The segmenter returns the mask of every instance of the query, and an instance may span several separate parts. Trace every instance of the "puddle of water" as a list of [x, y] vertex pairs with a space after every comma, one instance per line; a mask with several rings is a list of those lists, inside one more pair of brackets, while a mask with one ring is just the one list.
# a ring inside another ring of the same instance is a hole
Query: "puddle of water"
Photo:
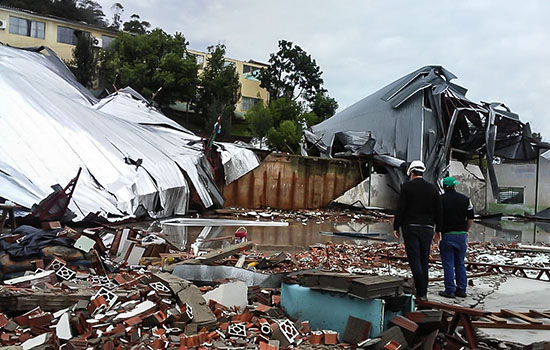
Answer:
[[[391, 222], [365, 223], [350, 222], [344, 223], [335, 223], [331, 222], [317, 223], [312, 221], [304, 225], [300, 223], [291, 223], [286, 227], [247, 227], [247, 239], [261, 245], [265, 250], [276, 249], [275, 247], [283, 247], [287, 250], [300, 249], [318, 243], [325, 243], [329, 242], [340, 243], [346, 242], [360, 245], [364, 245], [379, 242], [373, 240], [353, 238], [319, 233], [323, 232], [348, 232], [379, 233], [390, 242], [394, 240]], [[470, 241], [476, 241], [498, 243], [510, 243], [515, 242], [526, 243], [541, 242], [550, 243], [550, 223], [516, 222], [503, 220], [481, 223], [475, 222], [469, 236]], [[232, 236], [238, 227], [194, 227], [162, 225], [163, 231], [171, 242], [180, 245], [180, 249], [189, 250], [191, 244], [197, 241], [199, 237], [203, 240], [213, 239], [221, 237]], [[231, 243], [232, 240], [204, 242], [200, 247], [218, 248]]]
[[515, 242], [527, 244], [532, 243], [550, 243], [550, 223], [538, 222], [520, 222], [508, 220], [488, 220], [481, 223], [474, 223], [470, 240], [475, 241], [498, 243], [510, 243]]
[[[325, 222], [323, 223], [309, 222], [305, 225], [298, 223], [291, 223], [286, 227], [272, 227], [268, 226], [260, 227], [247, 227], [247, 239], [254, 242], [268, 250], [272, 247], [281, 246], [291, 249], [298, 249], [319, 243], [324, 243], [331, 242], [340, 243], [347, 242], [361, 245], [370, 244], [374, 240], [358, 239], [327, 234], [323, 234], [320, 232], [332, 232], [336, 231], [347, 232], [380, 233], [383, 238], [393, 239], [391, 227], [388, 223], [379, 223], [361, 224], [352, 222], [342, 223]], [[195, 242], [199, 237], [202, 239], [213, 239], [218, 237], [233, 236], [238, 227], [194, 227], [163, 225], [162, 227], [163, 231], [171, 242], [181, 242], [181, 249], [188, 249], [191, 243]], [[212, 241], [200, 246], [214, 248], [222, 246], [222, 241]]]

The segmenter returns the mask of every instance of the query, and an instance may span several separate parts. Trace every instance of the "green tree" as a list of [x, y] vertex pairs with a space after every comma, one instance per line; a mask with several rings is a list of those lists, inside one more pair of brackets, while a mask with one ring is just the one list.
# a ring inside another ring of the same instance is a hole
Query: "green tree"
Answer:
[[97, 51], [93, 48], [92, 39], [89, 35], [85, 35], [81, 32], [78, 36], [77, 43], [73, 51], [73, 60], [69, 64], [70, 67], [78, 82], [88, 88], [92, 87], [97, 71], [97, 61], [98, 63]]
[[108, 24], [100, 4], [92, 0], [31, 0], [0, 0], [0, 5], [1, 5], [24, 9], [47, 15], [51, 15], [77, 21], [83, 21], [87, 23], [106, 27]]
[[118, 3], [114, 3], [111, 7], [111, 11], [113, 12], [113, 17], [111, 23], [110, 28], [118, 30], [120, 30], [120, 29], [122, 25], [122, 15], [124, 11], [124, 8], [122, 4], [117, 2]]
[[256, 104], [246, 112], [246, 119], [248, 126], [251, 131], [253, 135], [258, 137], [260, 141], [260, 147], [262, 147], [263, 140], [267, 135], [268, 131], [273, 127], [273, 118], [271, 109], [265, 106], [262, 102]]
[[213, 126], [219, 116], [222, 115], [222, 133], [227, 132], [230, 128], [232, 120], [234, 116], [235, 106], [240, 97], [240, 87], [239, 78], [234, 65], [225, 60], [225, 45], [208, 46], [209, 57], [205, 67], [199, 79], [199, 83], [196, 106], [196, 111], [203, 115], [206, 130]]
[[140, 16], [136, 14], [133, 14], [130, 18], [130, 20], [124, 23], [123, 26], [123, 30], [134, 34], [141, 35], [146, 34], [151, 25], [149, 22], [140, 20]]
[[102, 6], [95, 1], [91, 0], [78, 0], [77, 5], [78, 11], [84, 19], [85, 22], [96, 25], [106, 27], [108, 26], [108, 22], [103, 11]]
[[259, 76], [262, 87], [268, 90], [271, 99], [275, 100], [283, 97], [292, 100], [304, 100], [308, 102], [312, 102], [318, 92], [323, 92], [323, 79], [321, 78], [322, 72], [314, 59], [302, 49], [291, 42], [284, 40], [280, 40], [278, 44], [279, 51], [270, 55], [269, 63], [269, 67], [261, 71]]
[[318, 92], [310, 105], [311, 111], [322, 121], [323, 121], [333, 116], [338, 108], [338, 104], [336, 100], [327, 95], [326, 92]]
[[[279, 51], [270, 55], [269, 67], [261, 71], [259, 76], [262, 87], [266, 88], [270, 95], [270, 102], [268, 107], [261, 107], [253, 108], [246, 116], [250, 130], [256, 136], [261, 137], [265, 134], [269, 146], [279, 150], [294, 153], [298, 152], [303, 129], [311, 126], [334, 115], [338, 105], [334, 99], [328, 96], [323, 86], [322, 72], [314, 59], [298, 46], [288, 41], [280, 40], [278, 44]], [[272, 125], [265, 132], [266, 125]], [[262, 119], [266, 124], [262, 124]]]
[[269, 106], [265, 107], [261, 104], [256, 105], [247, 112], [246, 117], [249, 128], [254, 136], [261, 138], [266, 137], [267, 143], [270, 147], [284, 152], [297, 153], [299, 150], [299, 144], [304, 126], [307, 127], [319, 122], [318, 116], [311, 112], [305, 111], [301, 103], [285, 98], [272, 100]]
[[285, 120], [279, 125], [278, 129], [273, 127], [268, 130], [267, 138], [269, 145], [277, 149], [285, 152], [289, 152], [293, 154], [297, 153], [299, 148], [299, 142], [301, 138], [302, 133], [302, 129], [299, 124], [294, 121], [290, 120]]
[[197, 66], [194, 58], [187, 54], [187, 42], [182, 34], [178, 33], [172, 36], [159, 29], [155, 29], [151, 33], [137, 36], [121, 32], [107, 50], [102, 51], [100, 62], [100, 74], [104, 87], [109, 88], [113, 85], [121, 87], [130, 86], [147, 98], [151, 98], [155, 95], [155, 100], [161, 107], [165, 107], [178, 101], [189, 102], [195, 98], [197, 83]]

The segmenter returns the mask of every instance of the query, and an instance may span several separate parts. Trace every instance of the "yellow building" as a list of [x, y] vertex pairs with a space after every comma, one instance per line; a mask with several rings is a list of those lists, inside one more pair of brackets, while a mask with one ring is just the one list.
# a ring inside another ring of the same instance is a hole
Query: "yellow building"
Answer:
[[[242, 116], [255, 104], [263, 100], [264, 104], [267, 104], [268, 100], [268, 94], [266, 89], [260, 87], [260, 81], [256, 78], [260, 70], [269, 66], [266, 64], [251, 60], [247, 61], [242, 61], [225, 57], [226, 64], [233, 64], [239, 76], [239, 80], [241, 87], [241, 98], [237, 104], [235, 113], [240, 116]], [[188, 49], [189, 54], [191, 54], [195, 56], [199, 69], [199, 73], [206, 64], [209, 54], [204, 52]]]
[[46, 15], [41, 15], [31, 11], [2, 6], [0, 4], [0, 43], [7, 44], [18, 47], [46, 46], [50, 48], [62, 59], [69, 62], [73, 57], [73, 50], [77, 41], [77, 35], [81, 34], [93, 36], [94, 47], [105, 48], [114, 40], [117, 35], [117, 31], [110, 29], [79, 22]]
[[[6, 44], [17, 47], [45, 46], [50, 48], [62, 59], [67, 62], [73, 59], [73, 50], [77, 41], [77, 34], [91, 35], [94, 39], [94, 45], [99, 48], [105, 48], [117, 37], [117, 31], [110, 29], [47, 15], [41, 15], [31, 11], [13, 8], [0, 5], [0, 43]], [[268, 95], [266, 90], [260, 87], [260, 83], [256, 75], [261, 69], [266, 68], [267, 64], [250, 60], [247, 62], [234, 59], [226, 58], [226, 62], [235, 66], [241, 86], [241, 97], [236, 107], [236, 114], [242, 116], [256, 103], [263, 100], [267, 105]], [[204, 52], [189, 49], [189, 53], [195, 56], [200, 71], [205, 66], [208, 54]]]

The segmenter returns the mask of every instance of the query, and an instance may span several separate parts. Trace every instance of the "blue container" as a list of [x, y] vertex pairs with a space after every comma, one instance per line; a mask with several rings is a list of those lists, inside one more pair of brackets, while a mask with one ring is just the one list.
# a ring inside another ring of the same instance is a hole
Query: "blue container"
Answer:
[[386, 310], [386, 301], [382, 299], [372, 299], [364, 300], [349, 295], [345, 293], [324, 291], [312, 289], [295, 284], [287, 284], [283, 283], [281, 289], [281, 305], [290, 317], [304, 321], [309, 321], [312, 330], [332, 330], [338, 332], [343, 337], [349, 316], [351, 316], [371, 322], [372, 326], [371, 331], [371, 337], [376, 337], [380, 335], [387, 326], [388, 322], [395, 316], [406, 312], [413, 311], [414, 307], [412, 296], [407, 295], [409, 299], [404, 308], [397, 312]]

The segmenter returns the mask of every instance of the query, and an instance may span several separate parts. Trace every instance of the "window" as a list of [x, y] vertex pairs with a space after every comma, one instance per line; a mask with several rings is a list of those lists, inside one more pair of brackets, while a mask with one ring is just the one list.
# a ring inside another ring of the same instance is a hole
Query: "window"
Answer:
[[508, 204], [524, 204], [524, 187], [499, 187], [499, 194], [497, 199], [497, 203]]
[[102, 48], [105, 49], [106, 49], [114, 42], [115, 38], [110, 36], [104, 35], [102, 35]]
[[195, 59], [197, 66], [202, 67], [204, 64], [204, 56], [187, 52], [188, 53], [184, 53], [183, 58], [191, 57]]
[[10, 16], [9, 33], [42, 39], [46, 38], [45, 37], [45, 23], [43, 22], [34, 21], [14, 16]]
[[70, 44], [72, 45], [76, 45], [78, 40], [78, 36], [80, 35], [84, 35], [88, 37], [89, 37], [91, 33], [71, 28], [60, 26], [58, 26], [57, 37], [57, 42], [62, 43]]
[[225, 67], [230, 66], [232, 66], [234, 69], [236, 65], [235, 62], [224, 60], [223, 66]]
[[242, 100], [242, 110], [247, 111], [255, 105], [261, 101], [262, 100], [257, 98], [245, 97], [243, 95]]
[[243, 76], [245, 79], [258, 80], [258, 78], [261, 68], [248, 65], [244, 64], [243, 67]]
[[202, 55], [195, 55], [196, 62], [198, 66], [202, 67], [204, 64], [204, 56]]

